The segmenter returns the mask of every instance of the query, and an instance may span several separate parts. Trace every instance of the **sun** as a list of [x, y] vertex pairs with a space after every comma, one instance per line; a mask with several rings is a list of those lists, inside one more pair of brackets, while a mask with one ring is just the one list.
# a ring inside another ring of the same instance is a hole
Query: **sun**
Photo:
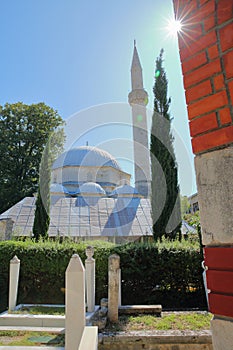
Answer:
[[173, 20], [169, 20], [167, 23], [166, 29], [167, 29], [169, 36], [175, 36], [180, 32], [182, 31], [182, 24], [180, 20], [179, 20], [171, 19]]

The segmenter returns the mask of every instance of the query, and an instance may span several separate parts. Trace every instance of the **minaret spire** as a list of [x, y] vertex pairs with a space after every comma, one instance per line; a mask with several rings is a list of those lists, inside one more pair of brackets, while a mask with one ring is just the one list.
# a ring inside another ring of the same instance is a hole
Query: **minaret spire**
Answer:
[[142, 69], [138, 53], [136, 46], [136, 40], [134, 40], [134, 49], [132, 62], [131, 67], [131, 74], [132, 90], [139, 89], [143, 89], [143, 84]]
[[138, 53], [136, 46], [136, 40], [134, 40], [134, 46], [133, 57], [131, 67], [131, 78], [132, 90], [129, 94], [129, 103], [132, 108], [133, 136], [134, 146], [134, 158], [135, 180], [135, 186], [140, 194], [147, 198], [150, 194], [150, 185], [151, 181], [150, 168], [150, 163], [148, 145], [147, 117], [146, 114], [146, 106], [148, 102], [148, 96], [147, 92], [143, 89], [143, 82], [142, 69]]

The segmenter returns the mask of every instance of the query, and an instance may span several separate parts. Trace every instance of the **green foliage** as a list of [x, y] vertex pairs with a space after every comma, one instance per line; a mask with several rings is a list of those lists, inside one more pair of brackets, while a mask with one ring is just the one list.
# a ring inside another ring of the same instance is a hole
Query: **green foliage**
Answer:
[[1, 331], [0, 334], [0, 346], [4, 346], [2, 347], [5, 348], [5, 345], [10, 346], [24, 347], [26, 348], [29, 346], [44, 347], [45, 345], [50, 346], [50, 345], [64, 347], [65, 338], [65, 334], [60, 334], [49, 332], [24, 331]]
[[24, 306], [21, 308], [14, 311], [11, 311], [11, 313], [16, 314], [24, 314], [43, 315], [65, 315], [65, 307], [61, 306], [57, 307], [37, 305], [35, 306]]
[[158, 244], [135, 244], [117, 247], [115, 250], [121, 257], [123, 304], [161, 304], [166, 308], [199, 307], [205, 307], [205, 298], [203, 286], [201, 265], [202, 257], [200, 253], [198, 244], [193, 245], [188, 242], [183, 242], [176, 241], [168, 243], [164, 240]]
[[155, 240], [161, 239], [163, 235], [171, 239], [175, 239], [178, 232], [180, 240], [181, 238], [180, 230], [181, 226], [180, 199], [179, 195], [178, 174], [177, 166], [173, 146], [173, 137], [171, 131], [171, 120], [169, 110], [171, 99], [167, 97], [167, 87], [168, 83], [163, 65], [163, 49], [162, 49], [159, 56], [156, 61], [155, 78], [155, 82], [153, 90], [154, 94], [154, 113], [152, 118], [151, 139], [150, 149], [151, 153], [152, 193], [151, 201], [152, 207], [153, 231]]
[[[55, 129], [63, 124], [63, 121], [56, 111], [42, 103], [27, 105], [20, 102], [13, 104], [5, 104], [5, 106], [0, 106], [0, 137], [1, 141], [0, 148], [0, 212], [4, 211], [26, 196], [30, 196], [38, 190], [39, 167], [43, 150], [48, 140], [49, 136], [53, 133]], [[53, 138], [53, 143], [54, 155], [62, 147], [64, 139], [63, 129], [60, 129]]]
[[197, 211], [194, 213], [185, 214], [183, 217], [184, 219], [188, 224], [192, 226], [197, 227], [200, 225], [200, 218], [199, 211]]
[[46, 239], [48, 238], [48, 233], [50, 221], [49, 213], [50, 207], [50, 193], [51, 171], [51, 167], [52, 163], [50, 145], [50, 137], [42, 155], [40, 166], [40, 170], [39, 187], [38, 194], [36, 202], [36, 206], [34, 219], [33, 230], [34, 237], [37, 242], [40, 236]]
[[120, 316], [117, 324], [108, 324], [106, 331], [123, 331], [127, 332], [131, 331], [148, 330], [206, 330], [210, 329], [210, 322], [212, 317], [212, 314], [205, 312], [184, 312], [176, 313], [164, 313], [162, 317], [158, 317], [154, 315], [144, 315], [132, 316], [124, 315]]
[[7, 307], [8, 287], [9, 263], [13, 256], [17, 255], [21, 262], [20, 271], [19, 297], [18, 303], [59, 303], [64, 304], [65, 282], [65, 271], [68, 265], [71, 256], [75, 253], [79, 254], [84, 264], [86, 258], [85, 251], [86, 246], [91, 244], [95, 249], [95, 257], [98, 263], [96, 265], [96, 291], [97, 301], [99, 302], [101, 297], [106, 296], [107, 290], [107, 263], [108, 257], [111, 253], [112, 244], [105, 242], [88, 242], [74, 243], [67, 239], [62, 244], [57, 241], [46, 241], [40, 240], [36, 243], [30, 240], [22, 241], [8, 241], [0, 242], [0, 309]]
[[181, 194], [180, 198], [181, 206], [181, 213], [182, 217], [189, 212], [190, 208], [190, 204], [187, 196], [182, 196]]
[[64, 304], [65, 272], [71, 257], [74, 253], [78, 253], [84, 263], [86, 258], [85, 249], [90, 244], [95, 247], [96, 271], [96, 303], [100, 303], [100, 298], [107, 297], [108, 273], [108, 259], [111, 254], [116, 253], [120, 255], [122, 275], [122, 298], [123, 304], [162, 304], [163, 308], [202, 307], [206, 307], [205, 296], [202, 279], [201, 256], [198, 244], [193, 245], [188, 242], [168, 242], [164, 240], [160, 244], [150, 243], [133, 243], [120, 246], [116, 246], [111, 243], [99, 241], [74, 243], [68, 240], [61, 243], [57, 241], [40, 241], [36, 243], [30, 240], [23, 241], [10, 241], [0, 242], [0, 297], [1, 303], [0, 308], [4, 310], [7, 306], [9, 263], [13, 256], [17, 255], [21, 262], [19, 292], [18, 303], [45, 303]]

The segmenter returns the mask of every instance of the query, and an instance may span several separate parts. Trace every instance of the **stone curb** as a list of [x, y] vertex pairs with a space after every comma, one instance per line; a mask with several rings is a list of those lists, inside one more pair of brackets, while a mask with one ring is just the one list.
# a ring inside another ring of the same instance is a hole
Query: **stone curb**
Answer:
[[197, 331], [175, 331], [169, 330], [171, 331], [140, 331], [108, 333], [103, 333], [105, 332], [99, 334], [99, 344], [119, 343], [119, 347], [121, 343], [128, 343], [137, 342], [137, 343], [141, 341], [145, 343], [168, 344], [212, 344], [212, 336], [211, 331], [207, 330]]

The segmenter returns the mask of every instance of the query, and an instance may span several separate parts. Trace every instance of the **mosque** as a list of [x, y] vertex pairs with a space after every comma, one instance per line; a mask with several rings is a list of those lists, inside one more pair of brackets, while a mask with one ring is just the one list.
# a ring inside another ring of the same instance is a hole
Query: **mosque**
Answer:
[[[108, 152], [96, 147], [86, 146], [71, 148], [59, 156], [53, 163], [51, 177], [51, 199], [49, 237], [67, 236], [77, 239], [103, 239], [118, 242], [133, 241], [152, 234], [152, 226], [150, 196], [150, 163], [148, 145], [146, 106], [148, 102], [148, 96], [143, 86], [142, 70], [135, 42], [131, 70], [131, 76], [132, 90], [129, 94], [128, 98], [132, 111], [132, 125], [133, 131], [135, 187], [130, 186], [131, 175], [123, 170], [116, 159]], [[12, 235], [23, 236], [32, 236], [36, 197], [27, 197], [0, 215], [0, 239], [10, 239]]]

